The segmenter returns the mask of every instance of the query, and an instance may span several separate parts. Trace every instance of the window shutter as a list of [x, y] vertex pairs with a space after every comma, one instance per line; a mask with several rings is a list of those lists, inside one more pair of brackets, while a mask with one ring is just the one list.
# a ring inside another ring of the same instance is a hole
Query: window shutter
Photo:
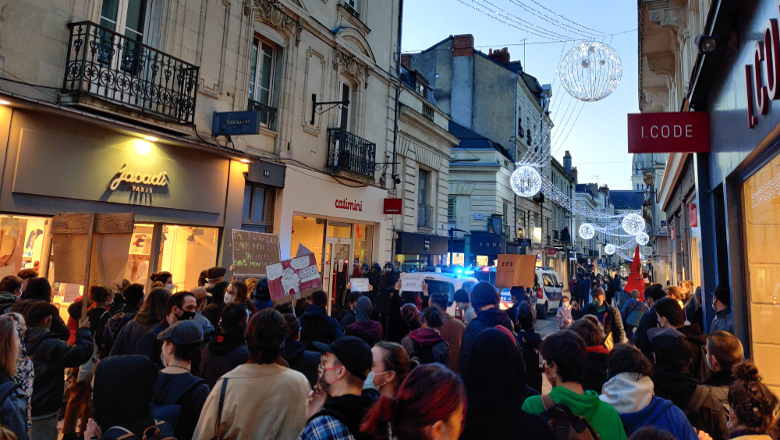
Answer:
[[504, 202], [503, 205], [503, 224], [504, 226], [503, 230], [508, 232], [508, 203]]
[[455, 222], [456, 220], [456, 197], [454, 196], [449, 196], [448, 199], [448, 221], [451, 222]]

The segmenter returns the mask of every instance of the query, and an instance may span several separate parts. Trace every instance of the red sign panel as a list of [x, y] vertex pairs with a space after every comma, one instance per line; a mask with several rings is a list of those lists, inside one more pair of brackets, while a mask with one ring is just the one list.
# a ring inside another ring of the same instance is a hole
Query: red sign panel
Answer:
[[698, 217], [696, 204], [692, 203], [689, 206], [689, 226], [692, 227], [697, 227], [698, 225]]
[[675, 112], [673, 113], [644, 113], [628, 115], [628, 153], [702, 153], [710, 151], [709, 122], [707, 112]]
[[558, 251], [557, 249], [552, 248], [548, 248], [547, 251], [548, 256], [552, 256], [557, 255]]
[[384, 201], [384, 214], [402, 214], [403, 204], [402, 206], [403, 199], [397, 198], [385, 198]]

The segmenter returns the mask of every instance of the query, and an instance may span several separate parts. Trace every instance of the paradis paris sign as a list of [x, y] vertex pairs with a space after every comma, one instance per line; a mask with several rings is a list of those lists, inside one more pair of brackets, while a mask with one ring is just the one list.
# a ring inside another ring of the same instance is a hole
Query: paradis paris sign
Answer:
[[[156, 175], [142, 174], [127, 170], [127, 164], [124, 164], [117, 173], [119, 175], [110, 184], [109, 189], [113, 191], [117, 189], [122, 182], [126, 182], [132, 184], [132, 191], [138, 192], [153, 193], [152, 188], [148, 186], [158, 186], [163, 187], [168, 184], [167, 172], [162, 172]], [[139, 185], [147, 185], [145, 186], [137, 186]]]

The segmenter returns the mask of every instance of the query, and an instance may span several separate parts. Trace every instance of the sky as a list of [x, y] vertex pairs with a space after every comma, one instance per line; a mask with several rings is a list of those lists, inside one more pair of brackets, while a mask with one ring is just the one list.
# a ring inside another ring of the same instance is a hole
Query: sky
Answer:
[[[627, 153], [627, 113], [638, 113], [637, 3], [623, 0], [489, 0], [492, 4], [526, 21], [548, 30], [571, 33], [541, 19], [521, 6], [524, 5], [568, 26], [572, 26], [566, 19], [599, 31], [617, 34], [605, 39], [617, 52], [621, 59], [623, 67], [622, 80], [614, 92], [601, 101], [582, 105], [570, 97], [561, 86], [557, 74], [557, 67], [562, 55], [578, 42], [549, 42], [554, 39], [539, 37], [500, 22], [463, 4], [486, 0], [406, 0], [404, 4], [402, 47], [404, 52], [422, 51], [451, 35], [470, 34], [474, 36], [476, 48], [486, 53], [491, 49], [509, 48], [511, 59], [523, 61], [524, 70], [538, 79], [541, 84], [553, 84], [551, 116], [555, 125], [552, 132], [553, 154], [561, 163], [565, 151], [569, 150], [578, 173], [578, 183], [596, 182], [608, 185], [610, 189], [631, 189], [631, 155]], [[539, 4], [554, 12], [545, 11]]]

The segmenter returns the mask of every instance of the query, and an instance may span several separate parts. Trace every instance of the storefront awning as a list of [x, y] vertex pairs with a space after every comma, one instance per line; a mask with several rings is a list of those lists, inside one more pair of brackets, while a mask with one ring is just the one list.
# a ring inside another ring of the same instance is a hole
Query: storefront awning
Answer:
[[472, 232], [471, 239], [471, 253], [475, 255], [491, 255], [504, 253], [505, 249], [505, 238], [506, 237], [487, 232]]
[[415, 255], [445, 255], [448, 251], [448, 237], [426, 234], [414, 233], [399, 231], [396, 243], [396, 254]]

